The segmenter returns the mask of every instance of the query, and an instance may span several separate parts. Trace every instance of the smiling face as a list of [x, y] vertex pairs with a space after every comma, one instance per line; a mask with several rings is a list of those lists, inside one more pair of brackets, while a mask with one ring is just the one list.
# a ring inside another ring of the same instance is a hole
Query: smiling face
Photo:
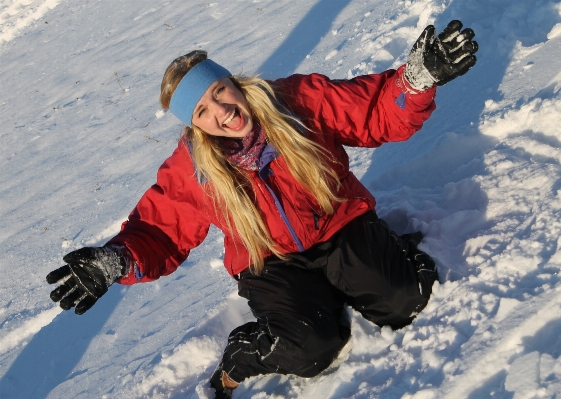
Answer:
[[212, 136], [219, 136], [239, 138], [245, 137], [253, 128], [253, 124], [248, 105], [242, 93], [229, 78], [222, 78], [211, 85], [206, 91], [198, 102], [193, 113], [192, 120], [192, 124]]

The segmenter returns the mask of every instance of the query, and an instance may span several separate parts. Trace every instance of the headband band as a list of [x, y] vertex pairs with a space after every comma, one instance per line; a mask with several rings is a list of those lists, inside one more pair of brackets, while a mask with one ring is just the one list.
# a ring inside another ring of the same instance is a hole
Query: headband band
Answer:
[[169, 108], [171, 112], [185, 124], [191, 127], [193, 113], [198, 102], [209, 87], [218, 80], [232, 75], [228, 70], [211, 60], [207, 59], [193, 66], [189, 71], [182, 79], [172, 95]]

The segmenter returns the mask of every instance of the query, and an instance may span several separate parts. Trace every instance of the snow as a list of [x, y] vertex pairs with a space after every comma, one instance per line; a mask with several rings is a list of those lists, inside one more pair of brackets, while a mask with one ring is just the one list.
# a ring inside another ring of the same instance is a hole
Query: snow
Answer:
[[273, 78], [295, 73], [319, 72], [340, 79], [400, 66], [425, 25], [432, 23], [441, 31], [453, 18], [474, 29], [480, 48], [477, 65], [466, 75], [437, 90], [437, 110], [419, 133], [405, 143], [387, 144], [376, 150], [349, 149], [352, 168], [378, 200], [377, 212], [399, 233], [421, 230], [426, 234], [421, 247], [435, 257], [442, 279], [428, 305], [411, 326], [398, 331], [374, 326], [349, 309], [353, 337], [332, 366], [312, 379], [275, 375], [248, 378], [234, 393], [234, 398], [386, 398], [421, 399], [458, 398], [552, 398], [561, 396], [561, 132], [561, 2], [557, 0], [313, 0], [293, 2], [286, 0], [217, 0], [212, 3], [134, 0], [111, 1], [0, 0], [0, 154], [0, 327], [0, 398], [211, 398], [207, 381], [218, 361], [230, 330], [253, 318], [244, 300], [236, 295], [235, 283], [223, 269], [222, 236], [212, 229], [207, 239], [175, 273], [152, 283], [127, 287], [116, 285], [84, 316], [60, 311], [50, 300], [45, 275], [62, 264], [61, 257], [74, 248], [102, 244], [115, 233], [140, 196], [154, 181], [157, 168], [172, 151], [181, 131], [179, 122], [158, 106], [159, 83], [166, 66], [177, 56], [199, 47], [208, 50], [212, 58], [234, 70]]
[[0, 45], [12, 40], [19, 32], [40, 19], [52, 9], [56, 7], [62, 0], [0, 0], [0, 25], [2, 28], [0, 35]]

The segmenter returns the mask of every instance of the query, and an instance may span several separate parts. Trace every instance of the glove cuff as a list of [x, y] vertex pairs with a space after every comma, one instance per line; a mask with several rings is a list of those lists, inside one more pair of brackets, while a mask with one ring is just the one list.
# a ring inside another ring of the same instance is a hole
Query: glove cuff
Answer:
[[108, 263], [109, 267], [101, 268], [106, 278], [108, 287], [121, 277], [127, 275], [133, 262], [132, 260], [132, 256], [125, 246], [110, 245], [102, 248], [110, 260]]
[[419, 92], [425, 91], [429, 89], [435, 85], [437, 81], [422, 64], [413, 65], [409, 62], [406, 66], [404, 74], [404, 78], [409, 85], [415, 90]]

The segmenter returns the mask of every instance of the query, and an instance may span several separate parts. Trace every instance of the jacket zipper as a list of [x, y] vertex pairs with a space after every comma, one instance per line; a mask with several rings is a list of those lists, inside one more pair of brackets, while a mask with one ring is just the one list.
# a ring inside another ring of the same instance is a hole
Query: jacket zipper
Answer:
[[274, 192], [270, 187], [265, 181], [263, 177], [265, 173], [273, 173], [268, 164], [266, 167], [261, 169], [258, 174], [260, 179], [263, 184], [268, 190], [274, 201], [276, 207], [281, 217], [293, 239], [294, 242], [298, 248], [299, 252], [306, 251], [302, 243], [298, 237], [287, 216], [278, 198]]
[[318, 214], [314, 211], [312, 211], [314, 220], [314, 224], [315, 230], [319, 230], [319, 223], [320, 215]]

